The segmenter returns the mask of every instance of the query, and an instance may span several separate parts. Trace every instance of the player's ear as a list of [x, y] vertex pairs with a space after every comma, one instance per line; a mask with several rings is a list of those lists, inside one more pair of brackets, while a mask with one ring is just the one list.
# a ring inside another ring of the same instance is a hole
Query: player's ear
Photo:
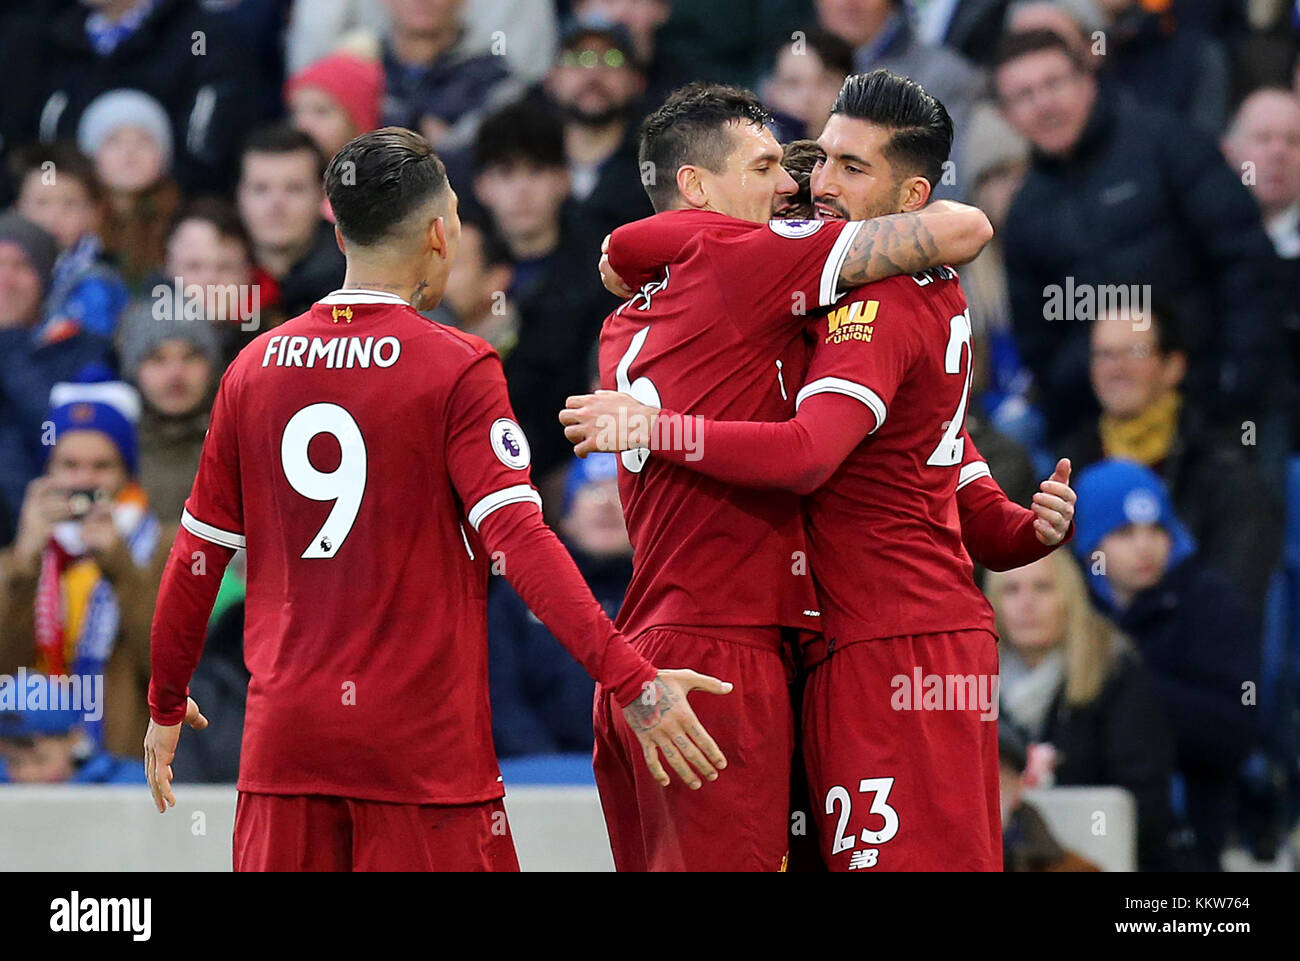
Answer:
[[932, 190], [930, 183], [924, 177], [914, 176], [905, 179], [900, 188], [900, 211], [905, 213], [920, 210], [929, 202]]
[[446, 224], [444, 216], [438, 216], [431, 221], [429, 226], [428, 241], [430, 249], [437, 251], [440, 259], [447, 260], [451, 254], [448, 242]]
[[676, 175], [677, 188], [679, 193], [689, 206], [697, 208], [704, 208], [708, 203], [708, 192], [702, 181], [699, 169], [693, 165], [684, 165], [678, 168]]

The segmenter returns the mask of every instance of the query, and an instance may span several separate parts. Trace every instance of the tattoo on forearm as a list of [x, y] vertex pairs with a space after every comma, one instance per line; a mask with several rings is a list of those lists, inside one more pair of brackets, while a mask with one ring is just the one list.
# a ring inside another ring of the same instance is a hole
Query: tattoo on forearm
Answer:
[[865, 222], [851, 243], [840, 275], [843, 287], [852, 287], [881, 280], [886, 277], [917, 272], [940, 264], [941, 259], [937, 243], [920, 213], [904, 213], [878, 218]]

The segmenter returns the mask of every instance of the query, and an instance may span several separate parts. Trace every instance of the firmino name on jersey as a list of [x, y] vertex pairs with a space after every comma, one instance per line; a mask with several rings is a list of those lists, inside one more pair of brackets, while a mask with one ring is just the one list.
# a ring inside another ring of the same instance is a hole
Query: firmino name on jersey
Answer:
[[856, 301], [835, 310], [828, 315], [828, 332], [825, 343], [830, 344], [837, 344], [847, 341], [859, 341], [870, 342], [874, 331], [874, 326], [880, 302], [872, 300], [866, 302]]
[[401, 344], [397, 337], [385, 336], [380, 338], [343, 336], [329, 338], [279, 335], [268, 340], [261, 366], [295, 367], [337, 369], [349, 368], [390, 367], [400, 358]]

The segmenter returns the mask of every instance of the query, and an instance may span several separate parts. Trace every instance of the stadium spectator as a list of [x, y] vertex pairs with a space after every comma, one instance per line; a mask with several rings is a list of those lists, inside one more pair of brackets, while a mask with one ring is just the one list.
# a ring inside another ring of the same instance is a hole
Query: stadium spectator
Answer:
[[88, 734], [113, 753], [135, 756], [147, 723], [150, 629], [162, 568], [171, 540], [151, 511], [137, 479], [138, 461], [136, 430], [140, 401], [130, 386], [117, 382], [58, 385], [50, 392], [48, 463], [43, 474], [28, 486], [14, 543], [0, 555], [0, 673], [13, 675], [20, 667], [54, 676], [102, 677], [103, 719], [87, 722]]
[[235, 209], [225, 201], [214, 198], [201, 198], [190, 203], [178, 215], [167, 242], [167, 257], [160, 283], [164, 289], [154, 288], [153, 298], [179, 297], [183, 304], [176, 314], [194, 320], [204, 320], [213, 325], [222, 349], [221, 370], [225, 368], [243, 346], [263, 330], [276, 326], [285, 317], [277, 306], [262, 304], [262, 288], [255, 285], [252, 242]]
[[[503, 578], [492, 585], [488, 610], [493, 738], [500, 756], [570, 752], [591, 753], [593, 742], [591, 710], [595, 682], [564, 651]], [[566, 476], [560, 534], [598, 602], [612, 618], [621, 605], [632, 571], [632, 550], [624, 524], [617, 487], [617, 455], [599, 453], [571, 463]]]
[[246, 70], [241, 38], [230, 30], [223, 17], [190, 0], [95, 0], [82, 4], [65, 4], [47, 31], [42, 68], [45, 79], [39, 134], [43, 143], [74, 135], [93, 101], [106, 92], [126, 88], [142, 91], [163, 105], [171, 142], [176, 145], [175, 174], [187, 191], [227, 188], [239, 132], [246, 130], [262, 82], [256, 70]]
[[459, 328], [487, 340], [504, 360], [513, 349], [519, 335], [519, 312], [508, 296], [513, 274], [509, 250], [489, 222], [479, 223], [462, 218], [460, 243], [456, 259], [449, 273], [447, 287], [437, 308], [427, 314], [433, 320]]
[[383, 71], [375, 61], [340, 52], [323, 58], [294, 74], [285, 85], [285, 101], [293, 126], [311, 136], [324, 157], [332, 157], [346, 143], [358, 135], [378, 127], [383, 89]]
[[81, 330], [61, 339], [51, 339], [49, 329], [42, 329], [43, 303], [49, 290], [59, 249], [53, 235], [12, 211], [0, 217], [0, 541], [7, 542], [11, 538], [28, 483], [39, 474], [46, 452], [41, 442], [48, 397], [55, 382], [72, 379], [88, 367], [103, 365], [112, 360], [109, 340]]
[[[918, 40], [911, 26], [904, 0], [816, 0], [815, 6], [820, 25], [846, 42], [854, 49], [854, 72], [863, 73], [882, 68], [914, 80], [945, 106], [953, 121], [956, 134], [952, 155], [958, 169], [962, 167], [970, 112], [986, 90], [986, 80], [980, 70], [950, 49], [926, 45]], [[962, 191], [945, 180], [935, 186], [935, 197], [959, 199]]]
[[987, 65], [1002, 33], [1003, 25], [1011, 0], [954, 0], [946, 3], [914, 3], [915, 29], [918, 40], [929, 46], [942, 46], [953, 50], [972, 62]]
[[[1254, 205], [1209, 138], [1173, 116], [1111, 96], [1099, 96], [1097, 81], [1056, 34], [1041, 31], [1010, 35], [999, 52], [996, 81], [999, 104], [1007, 121], [1034, 146], [1029, 174], [1011, 206], [1003, 234], [1014, 327], [1023, 360], [1034, 375], [1054, 437], [1068, 433], [1094, 411], [1087, 388], [1087, 333], [1085, 327], [1066, 318], [1087, 319], [1090, 301], [1110, 291], [1128, 292], [1157, 278], [1177, 302], [1188, 332], [1189, 390], [1216, 399], [1211, 415], [1225, 423], [1241, 415], [1258, 421], [1266, 418], [1265, 386], [1277, 371], [1277, 347], [1281, 342], [1274, 282], [1276, 262]], [[1058, 304], [1062, 319], [1051, 320], [1050, 302]]]
[[283, 124], [254, 130], [244, 146], [237, 194], [238, 210], [253, 244], [256, 283], [262, 309], [277, 311], [289, 318], [302, 313], [343, 282], [345, 263], [335, 239], [333, 226], [322, 217], [324, 198], [322, 179], [326, 160], [310, 136]]
[[1060, 444], [1061, 455], [1069, 457], [1077, 470], [1108, 457], [1138, 461], [1159, 474], [1170, 493], [1179, 517], [1187, 524], [1203, 556], [1213, 559], [1234, 581], [1259, 620], [1272, 573], [1280, 557], [1282, 529], [1277, 520], [1284, 511], [1278, 497], [1253, 464], [1239, 428], [1216, 428], [1208, 423], [1200, 397], [1184, 388], [1188, 360], [1179, 332], [1178, 318], [1169, 306], [1160, 305], [1137, 323], [1130, 312], [1110, 312], [1092, 323], [1089, 375], [1102, 414], [1086, 421]]
[[585, 386], [583, 362], [595, 344], [604, 315], [610, 307], [592, 265], [599, 258], [600, 234], [584, 222], [574, 204], [568, 203], [569, 179], [561, 120], [532, 106], [521, 105], [506, 108], [488, 118], [480, 129], [474, 152], [475, 192], [497, 226], [512, 256], [512, 278], [507, 293], [520, 312], [519, 340], [505, 363], [512, 403], [532, 447], [534, 470], [545, 495], [548, 486], [554, 491], [560, 480], [552, 474], [569, 461], [570, 446], [554, 425], [555, 411], [563, 408], [566, 397]]
[[999, 772], [999, 790], [1002, 820], [1004, 872], [1095, 872], [1101, 869], [1077, 853], [1065, 848], [1055, 839], [1038, 809], [1023, 798], [1025, 771], [1028, 759], [1028, 746], [1024, 737], [1015, 726], [1004, 721], [998, 726]]
[[49, 231], [59, 244], [60, 254], [53, 273], [50, 292], [43, 306], [42, 335], [58, 340], [80, 329], [111, 339], [129, 294], [122, 280], [108, 260], [101, 237], [104, 208], [103, 190], [92, 164], [72, 144], [62, 142], [46, 147], [35, 146], [16, 152], [13, 161], [18, 192], [16, 211]]
[[1216, 136], [1226, 123], [1229, 85], [1228, 64], [1224, 49], [1208, 35], [1182, 27], [1176, 14], [1166, 10], [1156, 10], [1141, 0], [1099, 0], [1105, 15], [1105, 55], [1100, 58], [1102, 82], [1114, 82], [1144, 105], [1175, 113], [1207, 135]]
[[178, 523], [197, 471], [212, 400], [219, 377], [220, 352], [216, 332], [205, 318], [193, 319], [174, 316], [158, 317], [148, 302], [135, 305], [124, 318], [120, 343], [123, 375], [138, 388], [143, 404], [138, 430], [139, 479], [154, 513], [166, 523]]
[[390, 23], [381, 40], [381, 55], [385, 77], [385, 95], [382, 114], [383, 124], [419, 130], [440, 153], [470, 145], [483, 117], [494, 108], [512, 102], [522, 92], [522, 84], [510, 74], [505, 59], [468, 45], [459, 18], [465, 0], [385, 0]]
[[[1003, 35], [1043, 30], [1055, 33], [1069, 45], [1086, 69], [1095, 71], [1101, 67], [1102, 47], [1092, 42], [1104, 35], [1102, 27], [1105, 22], [1105, 14], [1098, 0], [1017, 0], [1008, 11]], [[989, 57], [996, 58], [1000, 43], [987, 52]]]
[[1230, 579], [1215, 566], [1216, 558], [1199, 554], [1195, 540], [1177, 516], [1164, 483], [1150, 469], [1131, 461], [1107, 460], [1085, 469], [1078, 477], [1075, 552], [1088, 571], [1091, 593], [1098, 604], [1135, 643], [1147, 668], [1158, 703], [1170, 724], [1175, 746], [1174, 813], [1192, 828], [1198, 869], [1218, 871], [1234, 804], [1235, 780], [1242, 762], [1256, 743], [1254, 687], [1259, 683], [1261, 626]]
[[645, 77], [632, 51], [629, 36], [623, 28], [576, 25], [566, 32], [557, 61], [543, 84], [548, 97], [559, 109], [564, 121], [564, 145], [569, 169], [570, 193], [594, 227], [605, 234], [626, 223], [654, 213], [642, 188], [636, 141], [636, 108], [645, 89]]
[[1281, 277], [1284, 285], [1285, 321], [1294, 370], [1300, 370], [1300, 98], [1287, 88], [1263, 88], [1248, 96], [1239, 107], [1223, 139], [1222, 146], [1230, 164], [1251, 190], [1260, 208], [1265, 228], [1281, 262]]
[[845, 79], [853, 70], [853, 50], [839, 37], [819, 28], [798, 32], [793, 40], [781, 44], [777, 49], [773, 69], [760, 85], [759, 92], [765, 104], [774, 114], [782, 141], [807, 137], [815, 139], [820, 135]]
[[1066, 552], [1057, 552], [1022, 568], [988, 574], [984, 589], [995, 611], [1000, 639], [1000, 729], [1020, 729], [1032, 743], [1050, 746], [1052, 782], [1058, 785], [1118, 785], [1132, 792], [1137, 803], [1139, 867], [1147, 871], [1169, 867], [1170, 797], [1173, 751], [1167, 724], [1153, 698], [1150, 683], [1132, 643], [1091, 606], [1081, 571]]
[[146, 784], [144, 769], [135, 752], [128, 756], [117, 756], [96, 745], [83, 729], [83, 713], [70, 709], [30, 708], [0, 713], [0, 783], [51, 784]]
[[172, 131], [166, 112], [157, 100], [141, 91], [122, 89], [106, 92], [91, 103], [84, 112], [76, 134], [79, 150], [94, 161], [96, 174], [105, 187], [107, 200], [102, 234], [106, 249], [115, 259], [124, 280], [135, 290], [163, 263], [166, 233], [181, 199], [180, 189], [170, 175], [173, 153]]
[[[578, 22], [616, 24], [624, 28], [631, 38], [633, 55], [643, 67], [646, 77], [645, 103], [652, 108], [661, 103], [672, 90], [697, 76], [698, 70], [689, 68], [685, 62], [664, 48], [659, 39], [674, 9], [671, 0], [575, 0], [570, 6], [574, 17]], [[732, 18], [729, 27], [733, 29], [740, 26], [739, 18]], [[746, 11], [747, 16], [753, 16], [753, 11]]]

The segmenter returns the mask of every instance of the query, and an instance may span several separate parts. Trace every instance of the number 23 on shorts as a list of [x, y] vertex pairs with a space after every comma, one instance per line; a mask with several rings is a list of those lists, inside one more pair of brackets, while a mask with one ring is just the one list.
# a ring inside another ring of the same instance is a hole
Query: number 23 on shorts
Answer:
[[876, 866], [879, 854], [877, 845], [882, 845], [894, 838], [899, 829], [898, 811], [888, 804], [888, 797], [894, 783], [894, 777], [860, 779], [857, 792], [873, 796], [866, 817], [876, 816], [884, 821], [879, 831], [864, 827], [859, 834], [846, 836], [845, 831], [852, 817], [853, 798], [848, 789], [837, 784], [827, 791], [824, 810], [826, 815], [838, 817], [828, 853], [833, 856], [852, 850], [849, 871]]

